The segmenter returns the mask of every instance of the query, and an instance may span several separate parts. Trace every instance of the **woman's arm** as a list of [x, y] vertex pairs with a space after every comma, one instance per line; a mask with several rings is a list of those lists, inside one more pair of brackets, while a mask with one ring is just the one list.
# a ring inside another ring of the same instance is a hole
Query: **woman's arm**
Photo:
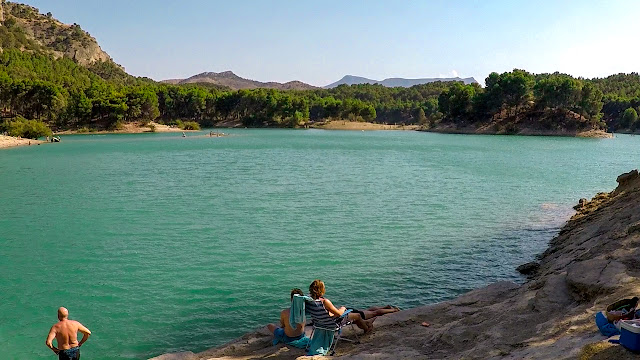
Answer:
[[325, 308], [329, 313], [332, 316], [342, 316], [342, 315], [346, 309], [345, 307], [336, 308], [332, 303], [331, 301], [327, 299], [323, 299], [323, 303], [325, 307]]

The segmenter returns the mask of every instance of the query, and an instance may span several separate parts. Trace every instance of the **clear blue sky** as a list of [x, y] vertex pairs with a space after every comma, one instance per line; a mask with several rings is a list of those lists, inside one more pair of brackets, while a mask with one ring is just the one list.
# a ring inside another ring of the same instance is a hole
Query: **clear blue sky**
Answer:
[[492, 71], [503, 72], [519, 67], [532, 72], [562, 72], [585, 77], [603, 77], [614, 73], [640, 71], [640, 53], [636, 36], [640, 1], [633, 0], [607, 1], [584, 0], [568, 1], [557, 0], [381, 1], [372, 0], [320, 1], [174, 0], [24, 0], [44, 13], [50, 11], [64, 23], [77, 23], [92, 34], [109, 54], [131, 74], [155, 79], [182, 78], [202, 72], [231, 70], [240, 76], [263, 81], [281, 81], [299, 80], [315, 85], [326, 85], [348, 74], [378, 79], [393, 77], [415, 78], [459, 75], [464, 77], [472, 76], [481, 81]]

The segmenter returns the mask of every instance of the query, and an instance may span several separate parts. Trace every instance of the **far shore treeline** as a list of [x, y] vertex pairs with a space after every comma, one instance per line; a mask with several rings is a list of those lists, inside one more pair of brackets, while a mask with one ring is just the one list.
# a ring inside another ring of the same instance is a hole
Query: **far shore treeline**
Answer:
[[128, 75], [112, 62], [101, 62], [85, 68], [66, 58], [54, 59], [48, 55], [7, 49], [0, 56], [0, 101], [2, 105], [5, 131], [11, 121], [26, 119], [40, 120], [56, 130], [79, 129], [119, 129], [127, 122], [144, 122], [157, 121], [173, 125], [179, 120], [196, 122], [203, 126], [231, 125], [253, 127], [300, 127], [310, 123], [331, 119], [421, 125], [427, 128], [449, 123], [456, 126], [470, 126], [499, 120], [513, 127], [523, 124], [547, 130], [584, 129], [635, 130], [638, 125], [637, 109], [640, 104], [640, 76], [636, 73], [615, 75], [602, 79], [577, 79], [565, 74], [531, 74], [522, 70], [488, 75], [485, 88], [475, 84], [437, 82], [405, 88], [388, 88], [381, 85], [343, 85], [336, 88], [298, 91], [290, 90], [258, 89], [234, 91], [204, 84], [170, 85]]
[[[168, 124], [185, 124], [189, 129], [202, 126], [303, 127], [331, 120], [363, 121], [389, 124], [418, 125], [425, 129], [442, 127], [457, 128], [477, 128], [491, 126], [499, 133], [516, 133], [525, 128], [551, 133], [572, 131], [599, 130], [630, 132], [640, 130], [638, 115], [640, 103], [640, 77], [637, 73], [613, 75], [602, 79], [575, 78], [565, 74], [534, 74], [518, 69], [500, 74], [492, 73], [485, 79], [485, 86], [452, 82], [436, 82], [405, 88], [390, 88], [373, 84], [342, 85], [332, 89], [294, 90], [257, 89], [247, 90], [233, 90], [209, 84], [171, 85], [129, 75], [111, 60], [94, 62], [84, 66], [67, 56], [53, 56], [66, 49], [88, 47], [95, 41], [76, 24], [67, 26], [56, 22], [51, 14], [39, 15], [36, 8], [3, 1], [5, 9], [10, 9], [0, 27], [0, 104], [2, 108], [0, 130], [15, 136], [34, 137], [50, 135], [50, 129], [86, 131], [123, 128], [126, 123], [134, 122], [146, 124], [152, 121]], [[38, 42], [24, 30], [23, 26], [32, 26], [31, 31], [40, 35]]]

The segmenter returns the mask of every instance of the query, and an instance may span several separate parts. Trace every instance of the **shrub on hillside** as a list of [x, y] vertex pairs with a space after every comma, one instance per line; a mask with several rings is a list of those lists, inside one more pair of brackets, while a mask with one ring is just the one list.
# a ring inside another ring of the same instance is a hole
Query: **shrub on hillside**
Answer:
[[123, 121], [122, 120], [118, 120], [112, 124], [108, 127], [110, 131], [111, 130], [117, 131], [118, 130], [123, 130], [125, 129], [125, 125]]
[[194, 121], [186, 121], [184, 122], [180, 120], [177, 120], [176, 122], [179, 128], [185, 130], [199, 130], [201, 129], [199, 123], [198, 123]]
[[21, 117], [17, 117], [10, 120], [8, 119], [0, 124], [0, 132], [7, 132], [9, 136], [19, 137], [33, 139], [52, 135], [52, 131], [46, 124], [41, 121], [33, 120], [28, 120]]
[[636, 123], [638, 120], [638, 115], [637, 111], [633, 108], [629, 108], [624, 111], [624, 112], [621, 119], [621, 125], [625, 128], [634, 128]]

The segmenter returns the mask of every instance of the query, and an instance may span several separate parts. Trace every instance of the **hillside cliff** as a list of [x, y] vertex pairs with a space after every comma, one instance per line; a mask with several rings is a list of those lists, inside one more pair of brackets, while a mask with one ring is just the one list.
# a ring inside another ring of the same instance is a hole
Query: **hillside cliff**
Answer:
[[[340, 343], [337, 354], [339, 358], [376, 359], [612, 359], [635, 359], [635, 355], [620, 347], [604, 342], [593, 321], [594, 315], [616, 300], [640, 294], [640, 178], [635, 170], [618, 177], [618, 187], [613, 192], [597, 194], [592, 200], [581, 199], [576, 208], [577, 212], [564, 226], [535, 264], [528, 264], [529, 278], [523, 285], [507, 282], [500, 282], [470, 292], [450, 301], [403, 311], [382, 317], [375, 322], [376, 329], [372, 334], [361, 337], [362, 344]], [[156, 359], [253, 359], [257, 358], [292, 359], [303, 355], [303, 351], [270, 345], [270, 336], [264, 328], [222, 346], [197, 354], [188, 352], [164, 355]], [[425, 321], [431, 323], [429, 327], [420, 326]]]
[[97, 62], [112, 62], [111, 57], [101, 49], [96, 40], [77, 24], [68, 25], [57, 20], [50, 14], [41, 14], [37, 8], [27, 5], [3, 1], [0, 5], [0, 20], [2, 24], [0, 28], [0, 49], [11, 48], [17, 48], [23, 51], [42, 52], [49, 54], [56, 58], [66, 57], [75, 60], [78, 64], [86, 67]]

